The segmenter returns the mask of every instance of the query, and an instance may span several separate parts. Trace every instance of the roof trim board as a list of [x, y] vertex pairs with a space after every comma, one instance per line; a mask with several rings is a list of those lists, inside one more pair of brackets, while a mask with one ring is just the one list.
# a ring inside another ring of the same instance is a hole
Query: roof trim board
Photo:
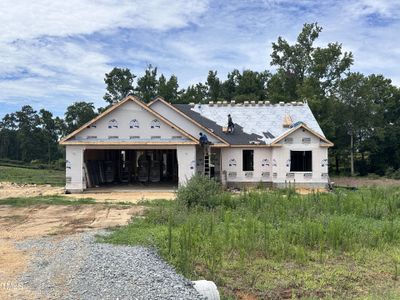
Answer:
[[199, 143], [197, 139], [170, 121], [165, 118], [142, 102], [138, 97], [134, 96], [128, 96], [116, 104], [115, 104], [99, 115], [93, 119], [83, 125], [79, 128], [60, 140], [60, 144], [63, 145], [74, 143], [77, 142], [68, 142], [66, 141], [89, 126], [110, 113], [123, 104], [129, 101], [133, 101], [144, 109], [152, 114], [167, 124], [175, 129], [188, 138], [194, 142], [195, 145]]
[[210, 130], [199, 123], [192, 119], [182, 112], [176, 108], [164, 99], [161, 97], [159, 96], [147, 104], [147, 106], [151, 106], [155, 103], [159, 101], [166, 105], [173, 110], [191, 122], [197, 126], [198, 126], [211, 135], [222, 142], [223, 143], [227, 145], [229, 145], [229, 143], [214, 133]]
[[197, 145], [198, 143], [188, 141], [186, 142], [178, 142], [180, 143], [174, 142], [126, 142], [122, 142], [112, 141], [114, 142], [104, 141], [67, 141], [62, 143], [65, 145], [129, 145], [180, 145]]
[[334, 144], [323, 136], [313, 130], [304, 124], [303, 123], [298, 126], [294, 127], [275, 139], [272, 143], [269, 144], [272, 146], [277, 146], [277, 143], [295, 131], [301, 128], [302, 128], [308, 131], [312, 134], [316, 136], [325, 142], [326, 144], [321, 145], [319, 146], [328, 147], [332, 147]]

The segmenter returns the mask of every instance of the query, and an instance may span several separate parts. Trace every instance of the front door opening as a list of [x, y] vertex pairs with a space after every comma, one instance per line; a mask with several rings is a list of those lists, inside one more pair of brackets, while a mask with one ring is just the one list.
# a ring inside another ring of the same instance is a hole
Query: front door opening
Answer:
[[101, 150], [87, 149], [84, 155], [84, 179], [88, 188], [95, 187], [120, 184], [121, 185], [142, 184], [146, 185], [153, 184], [168, 184], [176, 186], [178, 182], [178, 168], [176, 150], [164, 149], [156, 150], [147, 149], [149, 150]]

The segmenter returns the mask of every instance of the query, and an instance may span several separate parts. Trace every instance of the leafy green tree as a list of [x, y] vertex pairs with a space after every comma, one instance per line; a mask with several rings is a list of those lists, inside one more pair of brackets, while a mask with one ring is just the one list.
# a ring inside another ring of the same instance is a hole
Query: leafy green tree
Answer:
[[162, 73], [158, 81], [158, 90], [157, 94], [165, 99], [170, 102], [177, 102], [179, 93], [178, 90], [179, 86], [177, 77], [173, 74], [168, 81]]
[[65, 115], [66, 131], [66, 135], [72, 132], [80, 127], [92, 119], [97, 116], [93, 102], [89, 102], [79, 101], [81, 102], [76, 102], [69, 106], [67, 108]]
[[106, 73], [104, 81], [106, 85], [106, 92], [103, 98], [105, 101], [111, 105], [118, 102], [127, 96], [134, 93], [133, 81], [136, 76], [127, 68], [118, 68], [116, 67], [111, 70], [111, 72], [107, 74]]
[[235, 90], [235, 100], [240, 102], [244, 100], [262, 100], [266, 99], [266, 90], [268, 79], [269, 81], [270, 73], [267, 71], [261, 72], [257, 72], [249, 70], [243, 70], [242, 74], [238, 74], [237, 79], [237, 86]]
[[325, 48], [313, 46], [323, 28], [316, 23], [310, 24], [305, 24], [294, 45], [290, 45], [286, 40], [281, 37], [278, 38], [277, 42], [272, 44], [271, 65], [277, 67], [277, 72], [274, 76], [270, 89], [269, 94], [285, 99], [296, 100], [303, 100], [305, 97], [311, 101], [318, 101], [321, 97], [328, 96], [333, 93], [343, 75], [348, 71], [353, 62], [353, 57], [351, 52], [343, 52], [341, 43], [329, 43]]
[[217, 71], [214, 71], [210, 70], [208, 74], [207, 81], [206, 80], [207, 92], [207, 98], [212, 101], [215, 101], [220, 98], [221, 94], [221, 82], [217, 76]]
[[180, 98], [180, 102], [184, 103], [188, 103], [192, 102], [197, 103], [204, 103], [207, 95], [207, 86], [201, 83], [197, 83], [199, 84], [189, 86], [186, 90], [187, 91], [183, 91]]
[[157, 69], [157, 67], [153, 67], [152, 65], [148, 65], [147, 69], [145, 70], [145, 74], [137, 80], [137, 86], [136, 90], [138, 95], [141, 97], [144, 102], [148, 102], [156, 96], [158, 91]]

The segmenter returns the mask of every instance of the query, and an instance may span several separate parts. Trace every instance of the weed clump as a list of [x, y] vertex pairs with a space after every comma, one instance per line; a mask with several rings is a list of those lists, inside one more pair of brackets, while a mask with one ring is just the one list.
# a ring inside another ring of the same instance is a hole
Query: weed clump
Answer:
[[177, 199], [178, 203], [187, 207], [188, 208], [198, 206], [209, 208], [213, 208], [219, 205], [222, 199], [221, 195], [222, 193], [222, 189], [219, 183], [214, 180], [207, 177], [203, 175], [195, 175], [183, 186], [178, 189], [177, 195]]

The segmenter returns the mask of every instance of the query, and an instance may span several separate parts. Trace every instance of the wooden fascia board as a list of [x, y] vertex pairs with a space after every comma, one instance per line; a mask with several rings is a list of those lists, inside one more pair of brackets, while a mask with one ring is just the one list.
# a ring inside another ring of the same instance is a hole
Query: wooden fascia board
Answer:
[[157, 112], [152, 109], [145, 104], [143, 102], [136, 98], [133, 98], [133, 101], [143, 108], [148, 111], [167, 124], [177, 130], [182, 134], [187, 137], [193, 141], [197, 144], [199, 143], [197, 139], [167, 119], [165, 118]]
[[170, 108], [188, 120], [197, 126], [198, 126], [211, 135], [223, 143], [227, 145], [231, 145], [229, 143], [222, 138], [217, 135], [210, 130], [199, 123], [192, 119], [188, 116], [177, 109], [172, 105], [166, 101], [166, 100], [161, 97], [157, 97], [157, 98], [153, 100], [149, 103], [147, 104], [149, 107], [158, 101], [162, 102], [163, 103]]
[[68, 142], [63, 142], [63, 145], [122, 145], [120, 146], [131, 145], [197, 145], [197, 143], [193, 142], [179, 142], [181, 143], [173, 142], [109, 142], [103, 141], [99, 142], [91, 141], [93, 142], [83, 141], [66, 141]]
[[86, 128], [100, 119], [104, 117], [117, 108], [123, 104], [130, 100], [134, 102], [161, 120], [166, 123], [197, 144], [199, 143], [197, 139], [166, 119], [143, 103], [140, 99], [135, 96], [127, 96], [127, 97], [114, 105], [99, 115], [71, 133], [65, 137], [60, 140], [59, 144], [64, 145], [66, 144], [66, 141]]
[[59, 144], [64, 144], [64, 142], [80, 132], [85, 129], [89, 126], [97, 121], [107, 115], [115, 109], [129, 100], [130, 100], [130, 96], [126, 97], [126, 98], [115, 104], [106, 110], [102, 113], [97, 116], [80, 127], [60, 140]]
[[310, 133], [323, 140], [327, 143], [325, 147], [330, 147], [334, 144], [324, 137], [307, 126], [306, 126], [303, 124], [300, 125], [300, 126], [292, 128], [292, 129], [286, 132], [275, 140], [275, 141], [271, 143], [271, 146], [279, 145], [277, 143], [292, 133], [301, 128], [302, 128], [310, 132]]

